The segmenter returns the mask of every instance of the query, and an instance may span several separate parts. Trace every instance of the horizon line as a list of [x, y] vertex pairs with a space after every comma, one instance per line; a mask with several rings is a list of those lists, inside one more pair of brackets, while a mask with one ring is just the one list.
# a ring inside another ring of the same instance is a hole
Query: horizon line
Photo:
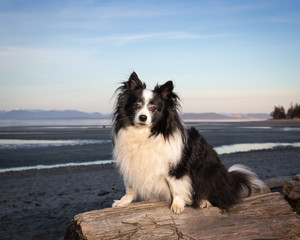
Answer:
[[[0, 110], [0, 112], [4, 112], [21, 111], [25, 111], [32, 112], [37, 111], [35, 112], [42, 111], [48, 112], [53, 111], [62, 112], [71, 111], [83, 113], [92, 114], [96, 114], [109, 115], [113, 114], [113, 110], [111, 113], [104, 113], [100, 111], [89, 111], [73, 109], [31, 109], [15, 108], [17, 109], [4, 110]], [[215, 114], [230, 115], [234, 115], [241, 114], [239, 115], [256, 114], [269, 114], [271, 113], [263, 112], [248, 112], [244, 113], [240, 112], [228, 112], [206, 111], [200, 112], [188, 111], [186, 112], [182, 111], [178, 111], [180, 115], [181, 114]]]

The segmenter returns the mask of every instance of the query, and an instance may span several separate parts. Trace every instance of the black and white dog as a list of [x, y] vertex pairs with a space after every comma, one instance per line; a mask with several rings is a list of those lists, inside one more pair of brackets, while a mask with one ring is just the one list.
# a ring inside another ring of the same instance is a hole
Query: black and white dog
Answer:
[[203, 208], [211, 205], [226, 209], [239, 202], [242, 197], [250, 196], [252, 188], [264, 189], [265, 185], [256, 175], [247, 168], [241, 165], [235, 165], [227, 170], [221, 162], [218, 155], [195, 128], [186, 129], [178, 113], [179, 98], [173, 91], [173, 82], [169, 81], [162, 85], [157, 85], [153, 91], [146, 89], [146, 85], [139, 78], [134, 71], [127, 82], [123, 82], [122, 86], [117, 89], [117, 96], [114, 114], [114, 147], [113, 154], [124, 180], [126, 188], [126, 195], [113, 203], [113, 207], [122, 207], [128, 205], [139, 196], [143, 199], [160, 198], [171, 202], [171, 211], [177, 214], [181, 213], [186, 205]]

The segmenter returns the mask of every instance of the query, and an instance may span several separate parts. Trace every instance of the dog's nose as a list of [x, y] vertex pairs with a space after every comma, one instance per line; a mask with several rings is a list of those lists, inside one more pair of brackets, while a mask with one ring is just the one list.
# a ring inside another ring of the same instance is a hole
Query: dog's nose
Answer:
[[139, 119], [141, 122], [145, 122], [147, 120], [147, 116], [145, 115], [141, 115], [140, 114]]

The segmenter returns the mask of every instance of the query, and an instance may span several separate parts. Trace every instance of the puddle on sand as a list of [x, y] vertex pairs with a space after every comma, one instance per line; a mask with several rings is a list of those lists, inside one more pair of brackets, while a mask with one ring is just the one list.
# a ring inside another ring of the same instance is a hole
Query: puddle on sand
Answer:
[[0, 149], [13, 149], [28, 148], [49, 147], [67, 146], [68, 145], [73, 146], [77, 145], [94, 144], [108, 143], [112, 141], [110, 140], [93, 140], [85, 139], [65, 140], [31, 140], [11, 139], [0, 139]]
[[244, 143], [242, 144], [225, 145], [221, 146], [215, 148], [218, 154], [227, 154], [237, 152], [247, 152], [252, 150], [256, 150], [271, 149], [278, 147], [285, 147], [289, 146], [294, 147], [300, 147], [300, 143]]

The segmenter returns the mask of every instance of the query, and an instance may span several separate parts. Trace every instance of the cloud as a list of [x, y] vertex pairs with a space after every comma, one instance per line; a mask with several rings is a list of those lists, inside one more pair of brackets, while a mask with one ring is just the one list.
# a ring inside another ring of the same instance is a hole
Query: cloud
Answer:
[[154, 4], [141, 4], [126, 2], [110, 2], [106, 4], [95, 1], [90, 3], [75, 2], [71, 1], [73, 4], [53, 4], [45, 5], [37, 3], [33, 8], [29, 8], [21, 6], [9, 9], [4, 8], [0, 10], [0, 30], [4, 36], [12, 34], [18, 36], [18, 33], [25, 35], [23, 33], [34, 35], [47, 32], [54, 33], [58, 30], [62, 30], [64, 31], [78, 29], [84, 31], [87, 29], [100, 29], [113, 27], [115, 23], [121, 21], [119, 25], [128, 20], [137, 18], [139, 21], [143, 18], [153, 18], [177, 15], [178, 11], [171, 6], [158, 6]]
[[291, 24], [298, 24], [300, 23], [300, 19], [299, 16], [273, 16], [268, 18], [267, 17], [267, 21], [268, 21], [272, 23], [276, 23]]
[[100, 19], [109, 19], [132, 18], [143, 18], [165, 16], [176, 15], [181, 13], [180, 7], [176, 7], [176, 4], [166, 4], [162, 3], [156, 4], [153, 2], [148, 3], [143, 1], [109, 1], [105, 3], [100, 1], [84, 2], [80, 1], [76, 3], [72, 2], [72, 5], [68, 4], [62, 7], [57, 6], [56, 11], [57, 9], [60, 11], [57, 11], [59, 18], [72, 19], [76, 18], [77, 19], [91, 19], [95, 20]]
[[78, 38], [77, 40], [88, 43], [95, 42], [107, 42], [112, 41], [120, 45], [129, 43], [133, 41], [144, 40], [166, 40], [187, 39], [202, 39], [219, 38], [228, 37], [232, 35], [227, 33], [226, 33], [207, 35], [203, 35], [185, 32], [158, 32], [156, 33], [150, 33], [140, 34], [128, 35], [108, 36], [89, 38]]

